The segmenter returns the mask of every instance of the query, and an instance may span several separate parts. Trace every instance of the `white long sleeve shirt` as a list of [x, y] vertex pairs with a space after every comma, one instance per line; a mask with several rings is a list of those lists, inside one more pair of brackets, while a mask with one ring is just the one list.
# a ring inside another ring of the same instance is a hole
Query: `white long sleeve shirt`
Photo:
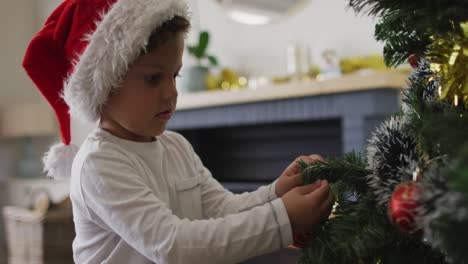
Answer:
[[177, 133], [167, 131], [153, 142], [143, 143], [124, 140], [98, 128], [88, 136], [74, 160], [72, 172], [71, 191], [76, 237], [73, 244], [74, 259], [77, 264], [94, 263], [133, 263], [184, 264], [237, 263], [251, 257], [272, 252], [285, 247], [292, 243], [292, 234], [289, 219], [282, 200], [275, 196], [274, 183], [250, 193], [234, 194], [224, 189], [212, 176], [195, 153], [189, 142]]

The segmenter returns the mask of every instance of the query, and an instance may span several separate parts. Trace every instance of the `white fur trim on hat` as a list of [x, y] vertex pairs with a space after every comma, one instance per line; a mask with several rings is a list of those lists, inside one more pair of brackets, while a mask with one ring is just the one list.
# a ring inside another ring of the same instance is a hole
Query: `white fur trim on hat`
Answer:
[[189, 19], [189, 9], [187, 3], [183, 0], [118, 0], [110, 9], [108, 13], [103, 15], [94, 33], [89, 35], [89, 44], [77, 61], [73, 72], [65, 82], [63, 96], [70, 109], [70, 114], [80, 120], [91, 122], [97, 121], [100, 117], [101, 108], [106, 101], [111, 90], [117, 87], [126, 73], [130, 64], [134, 62], [145, 48], [153, 31], [165, 22], [176, 16], [181, 16]]
[[73, 160], [76, 155], [78, 151], [78, 147], [72, 144], [66, 145], [62, 143], [54, 144], [50, 149], [45, 155], [43, 159], [44, 166], [44, 170], [49, 178], [58, 179], [66, 179], [71, 177], [72, 167]]

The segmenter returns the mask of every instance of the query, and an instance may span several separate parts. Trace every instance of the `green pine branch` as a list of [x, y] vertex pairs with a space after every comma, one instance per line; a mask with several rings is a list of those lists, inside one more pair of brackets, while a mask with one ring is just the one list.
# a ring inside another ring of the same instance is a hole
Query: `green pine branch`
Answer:
[[319, 179], [326, 179], [331, 183], [335, 183], [334, 188], [340, 191], [361, 191], [367, 189], [367, 185], [365, 177], [369, 172], [366, 168], [366, 163], [362, 156], [354, 152], [352, 152], [345, 155], [341, 158], [329, 158], [326, 163], [322, 162], [310, 167], [306, 162], [301, 161], [302, 173], [304, 176], [304, 182], [307, 184], [312, 183]]
[[302, 171], [305, 183], [311, 183], [318, 179], [327, 179], [334, 194], [337, 202], [334, 208], [333, 217], [324, 223], [312, 245], [304, 250], [299, 263], [304, 264], [321, 263], [319, 264], [363, 263], [443, 263], [443, 256], [420, 242], [419, 238], [404, 235], [398, 232], [390, 222], [385, 208], [379, 205], [375, 196], [368, 186], [366, 176], [370, 173], [366, 168], [366, 162], [362, 155], [354, 153], [350, 153], [341, 158], [333, 158], [321, 163], [310, 165], [302, 162]]
[[412, 11], [411, 14], [408, 14], [397, 11], [391, 11], [384, 14], [381, 20], [376, 24], [375, 31], [375, 35], [377, 40], [385, 42], [384, 51], [384, 57], [387, 67], [394, 67], [407, 61], [412, 53], [418, 57], [423, 56], [422, 51], [426, 50], [428, 45], [431, 43], [430, 38], [430, 33], [426, 32], [429, 27], [428, 24], [433, 23], [424, 17], [424, 23], [421, 22], [421, 15], [416, 16], [416, 12]]
[[376, 26], [375, 35], [377, 40], [384, 42], [384, 56], [387, 66], [394, 67], [407, 61], [409, 56], [413, 54], [419, 57], [425, 54], [429, 46], [435, 37], [444, 36], [449, 32], [453, 35], [463, 35], [463, 31], [460, 23], [468, 21], [468, 1], [462, 0], [418, 0], [414, 1], [394, 0], [350, 0], [349, 5], [358, 12], [366, 13], [370, 15], [381, 17]]
[[448, 17], [460, 21], [465, 20], [468, 16], [468, 3], [464, 0], [414, 0], [410, 1], [404, 0], [349, 0], [349, 6], [351, 7], [358, 13], [363, 13], [374, 16], [379, 16], [388, 11], [400, 10], [403, 12], [414, 10], [418, 10], [429, 15], [435, 20], [438, 21]]

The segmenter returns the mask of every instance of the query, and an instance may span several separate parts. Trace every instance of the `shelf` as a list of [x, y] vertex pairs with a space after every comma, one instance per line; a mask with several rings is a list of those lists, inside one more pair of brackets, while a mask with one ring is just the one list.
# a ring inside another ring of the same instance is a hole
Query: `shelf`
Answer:
[[370, 90], [383, 89], [401, 89], [406, 86], [407, 75], [393, 71], [386, 71], [382, 72], [377, 72], [369, 74], [351, 74], [335, 79], [323, 81], [312, 80], [264, 87], [253, 90], [248, 89], [233, 91], [206, 91], [191, 93], [179, 94], [177, 110], [186, 110], [213, 107], [257, 102], [277, 100], [289, 98], [295, 98], [342, 93], [347, 93]]

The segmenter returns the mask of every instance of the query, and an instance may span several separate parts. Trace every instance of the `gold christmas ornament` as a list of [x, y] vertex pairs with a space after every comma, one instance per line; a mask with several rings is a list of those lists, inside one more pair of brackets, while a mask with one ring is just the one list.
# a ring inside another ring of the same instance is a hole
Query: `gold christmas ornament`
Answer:
[[448, 99], [455, 105], [459, 105], [462, 98], [466, 108], [468, 104], [466, 100], [468, 96], [468, 22], [459, 24], [463, 34], [453, 36], [437, 37], [432, 36], [433, 42], [429, 47], [428, 54], [428, 58], [432, 61], [431, 68], [435, 73], [441, 76], [442, 84], [439, 88], [439, 94], [441, 99]]

